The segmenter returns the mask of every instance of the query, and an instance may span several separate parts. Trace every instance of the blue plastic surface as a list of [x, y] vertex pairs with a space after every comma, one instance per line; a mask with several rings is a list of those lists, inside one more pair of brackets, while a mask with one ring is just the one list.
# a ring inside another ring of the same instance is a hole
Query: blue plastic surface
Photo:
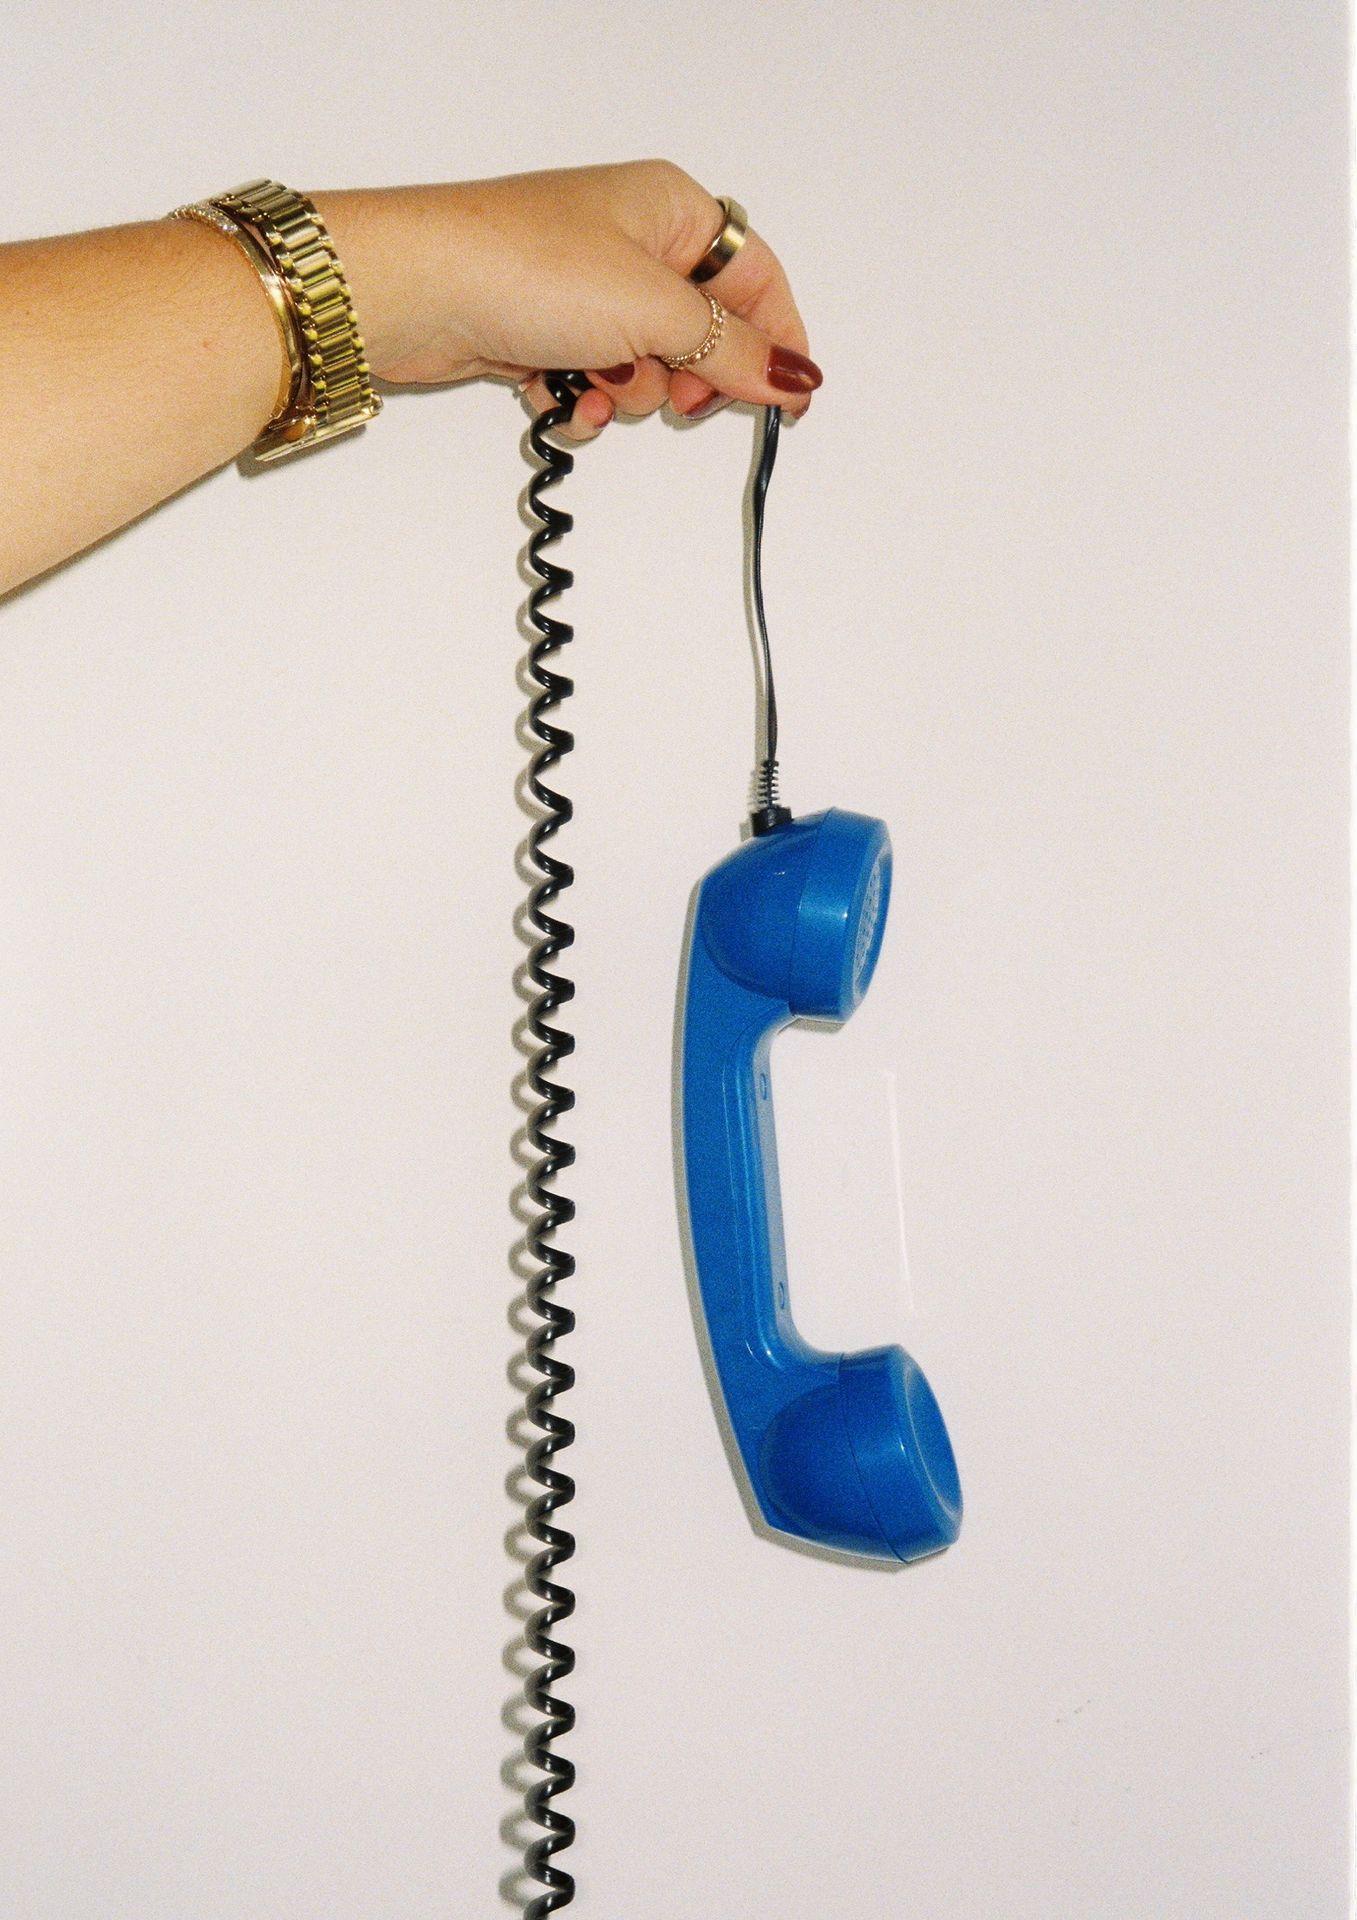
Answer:
[[872, 1558], [912, 1560], [947, 1547], [958, 1534], [963, 1505], [954, 1457], [941, 1412], [922, 1372], [899, 1346], [839, 1355], [813, 1349], [798, 1334], [790, 1314], [770, 1078], [773, 1035], [799, 1016], [843, 1022], [863, 998], [876, 964], [889, 900], [892, 855], [884, 822], [833, 808], [747, 841], [712, 870], [701, 884], [689, 939], [683, 1000], [682, 1139], [688, 1224], [710, 1344], [735, 1441], [758, 1508], [771, 1527], [816, 1544]]

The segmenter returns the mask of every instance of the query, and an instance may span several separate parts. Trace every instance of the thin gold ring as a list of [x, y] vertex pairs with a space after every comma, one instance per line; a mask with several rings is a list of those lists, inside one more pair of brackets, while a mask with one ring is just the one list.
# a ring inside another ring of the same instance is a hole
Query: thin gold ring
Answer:
[[697, 348], [687, 353], [671, 358], [662, 356], [665, 365], [673, 371], [693, 365], [705, 358], [716, 346], [724, 333], [726, 318], [726, 311], [713, 295], [704, 291], [703, 295], [711, 311], [711, 323], [704, 338]]
[[699, 285], [712, 278], [730, 262], [743, 244], [747, 233], [747, 215], [743, 206], [729, 196], [717, 196], [724, 215], [724, 222], [707, 251], [687, 276], [692, 282]]

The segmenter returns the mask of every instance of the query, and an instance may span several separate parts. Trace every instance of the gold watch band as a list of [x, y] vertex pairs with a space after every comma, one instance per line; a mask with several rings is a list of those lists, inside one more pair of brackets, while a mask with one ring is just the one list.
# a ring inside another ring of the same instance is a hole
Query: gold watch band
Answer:
[[374, 393], [345, 275], [320, 215], [307, 197], [270, 180], [257, 180], [215, 197], [207, 203], [235, 222], [260, 245], [275, 268], [290, 301], [305, 372], [291, 405], [263, 431], [252, 451], [260, 462], [272, 461], [361, 427], [381, 410], [382, 400]]

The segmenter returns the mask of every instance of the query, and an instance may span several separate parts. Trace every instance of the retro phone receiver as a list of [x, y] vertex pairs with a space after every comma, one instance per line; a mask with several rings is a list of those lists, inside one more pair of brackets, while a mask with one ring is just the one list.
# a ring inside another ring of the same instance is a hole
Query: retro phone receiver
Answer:
[[688, 1222], [708, 1335], [729, 1420], [757, 1506], [774, 1529], [847, 1553], [909, 1561], [945, 1548], [957, 1537], [963, 1504], [954, 1456], [941, 1412], [922, 1371], [899, 1346], [839, 1354], [816, 1351], [798, 1335], [790, 1313], [769, 1065], [774, 1034], [798, 1017], [844, 1022], [866, 992], [878, 956], [890, 892], [891, 852], [884, 822], [832, 808], [751, 838], [709, 872], [701, 883], [689, 940], [682, 1029], [682, 1139]]

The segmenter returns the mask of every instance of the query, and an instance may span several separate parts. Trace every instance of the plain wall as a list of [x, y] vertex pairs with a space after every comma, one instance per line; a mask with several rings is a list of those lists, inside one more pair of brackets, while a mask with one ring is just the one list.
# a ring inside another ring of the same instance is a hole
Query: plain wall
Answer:
[[[736, 839], [747, 773], [751, 692], [739, 569], [751, 417], [609, 430], [573, 476], [575, 1001], [578, 1503], [578, 1912], [602, 1920], [864, 1919], [1337, 1920], [1347, 1912], [1345, 16], [1335, 4], [581, 5], [195, 6], [167, 16], [51, 1], [6, 23], [5, 235], [139, 219], [264, 171], [305, 187], [435, 179], [661, 152], [746, 203], [793, 273], [826, 386], [785, 444], [770, 503], [767, 566], [790, 801], [881, 813], [895, 837], [897, 896], [873, 993], [841, 1035], [792, 1034], [775, 1054], [794, 1294], [805, 1331], [830, 1345], [902, 1338], [926, 1367], [951, 1422], [968, 1503], [957, 1548], [900, 1573], [835, 1565], [755, 1536], [729, 1476], [693, 1338], [674, 1211], [669, 1088], [674, 982], [690, 887]], [[395, 399], [362, 438], [248, 481], [231, 467], [0, 610], [0, 1256], [3, 1260], [3, 1860], [5, 1920], [428, 1920], [505, 1910], [511, 1554], [513, 1296], [515, 853], [523, 413], [504, 387]]]

